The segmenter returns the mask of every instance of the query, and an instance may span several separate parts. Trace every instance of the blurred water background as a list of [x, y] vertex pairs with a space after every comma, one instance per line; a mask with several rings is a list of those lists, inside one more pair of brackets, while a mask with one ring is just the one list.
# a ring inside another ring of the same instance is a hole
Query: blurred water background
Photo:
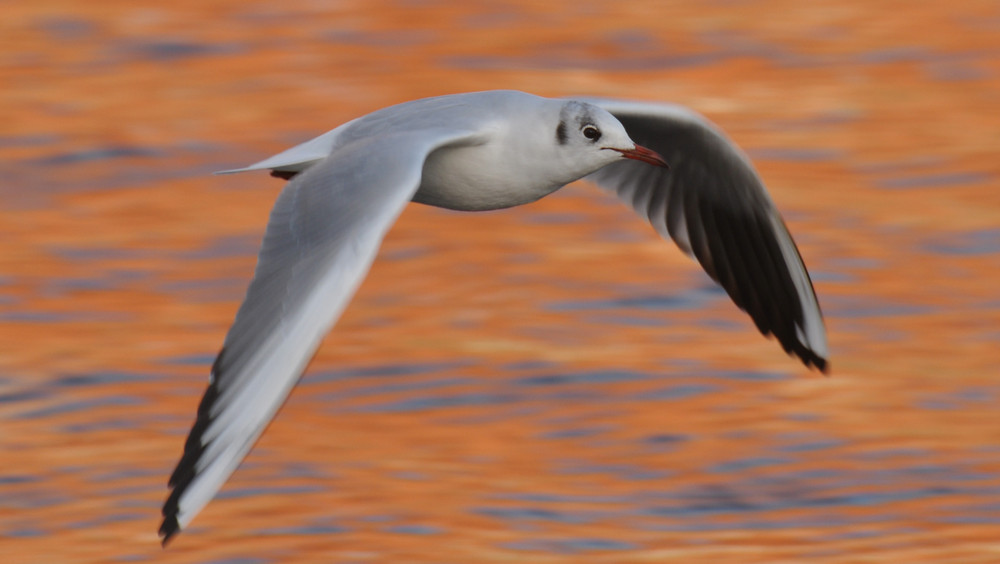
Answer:
[[[276, 562], [1000, 562], [1000, 102], [1000, 5], [992, 1], [941, 2], [740, 0], [678, 3], [370, 1], [57, 2], [4, 2], [0, 30], [0, 552], [2, 562], [185, 562], [261, 564]], [[720, 124], [754, 159], [811, 269], [830, 332], [832, 376], [809, 373], [760, 334], [697, 267], [612, 197], [582, 182], [528, 207], [465, 215], [412, 204], [389, 234], [374, 269], [285, 408], [220, 496], [164, 552], [155, 537], [169, 472], [178, 458], [213, 359], [248, 282], [270, 206], [283, 183], [264, 174], [212, 177], [212, 171], [246, 165], [379, 107], [423, 96], [507, 87], [550, 96], [584, 94], [686, 103]]]

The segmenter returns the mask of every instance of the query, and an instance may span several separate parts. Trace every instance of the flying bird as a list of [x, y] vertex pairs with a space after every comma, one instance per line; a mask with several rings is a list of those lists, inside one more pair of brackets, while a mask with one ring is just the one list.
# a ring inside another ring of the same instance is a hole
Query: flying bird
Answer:
[[164, 545], [212, 499], [253, 446], [301, 376], [323, 338], [338, 319], [371, 266], [383, 237], [409, 201], [456, 210], [491, 210], [531, 203], [582, 177], [617, 195], [660, 233], [698, 261], [765, 335], [773, 335], [787, 352], [798, 357], [807, 366], [826, 372], [828, 353], [824, 323], [808, 272], [782, 219], [748, 158], [716, 127], [694, 111], [678, 105], [589, 98], [549, 99], [515, 91], [488, 91], [420, 99], [378, 110], [251, 166], [222, 173], [269, 170], [273, 176], [289, 180], [272, 209], [251, 283], [215, 362], [181, 459], [169, 479], [171, 492], [163, 508], [160, 532]]

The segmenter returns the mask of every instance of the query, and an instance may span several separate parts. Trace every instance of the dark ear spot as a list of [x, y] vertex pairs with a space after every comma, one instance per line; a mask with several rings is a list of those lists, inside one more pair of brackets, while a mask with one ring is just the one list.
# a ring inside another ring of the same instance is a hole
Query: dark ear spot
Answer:
[[556, 132], [556, 137], [559, 144], [562, 145], [566, 144], [567, 140], [566, 127], [565, 121], [561, 121], [557, 127]]

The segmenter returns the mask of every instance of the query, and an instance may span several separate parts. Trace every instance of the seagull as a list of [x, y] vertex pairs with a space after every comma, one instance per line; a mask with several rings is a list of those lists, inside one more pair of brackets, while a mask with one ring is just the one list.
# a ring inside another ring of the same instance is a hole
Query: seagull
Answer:
[[485, 91], [420, 99], [381, 109], [255, 164], [220, 174], [269, 169], [272, 176], [288, 180], [270, 213], [253, 278], [216, 359], [181, 459], [169, 479], [170, 494], [164, 505], [160, 534], [164, 546], [207, 505], [243, 460], [273, 418], [369, 270], [385, 234], [409, 201], [461, 211], [493, 210], [531, 203], [582, 177], [615, 194], [698, 263], [752, 319], [761, 333], [775, 337], [785, 351], [809, 366], [826, 373], [828, 352], [823, 318], [808, 272], [782, 219], [748, 158], [718, 128], [694, 111], [678, 105], [593, 98], [550, 99], [516, 91]]

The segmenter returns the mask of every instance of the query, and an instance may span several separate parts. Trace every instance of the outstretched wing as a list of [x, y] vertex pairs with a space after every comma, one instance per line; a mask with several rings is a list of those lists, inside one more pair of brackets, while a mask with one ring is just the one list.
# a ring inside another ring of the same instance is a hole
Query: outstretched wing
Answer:
[[290, 178], [321, 161], [331, 154], [340, 140], [342, 133], [351, 125], [361, 118], [357, 118], [321, 135], [260, 161], [243, 168], [220, 171], [214, 174], [230, 174], [258, 170], [270, 170], [273, 177]]
[[168, 483], [173, 489], [163, 508], [163, 522], [159, 531], [164, 543], [185, 526], [210, 501], [253, 446], [295, 385], [322, 339], [340, 315], [370, 267], [383, 237], [419, 186], [426, 156], [439, 148], [473, 142], [476, 135], [465, 131], [425, 130], [357, 141], [336, 151], [289, 182], [273, 208], [252, 281], [212, 369], [209, 385], [199, 406], [196, 421], [186, 441], [183, 455]]
[[590, 175], [586, 178], [616, 193], [663, 236], [671, 238], [689, 255], [693, 255], [713, 279], [720, 283], [738, 307], [747, 312], [764, 335], [774, 335], [787, 352], [797, 355], [805, 364], [826, 371], [828, 353], [824, 323], [808, 272], [782, 219], [747, 157], [711, 123], [696, 113], [682, 106], [597, 99], [586, 100], [609, 111], [622, 123], [632, 140], [661, 154], [669, 164], [669, 170], [631, 161], [616, 162]]

